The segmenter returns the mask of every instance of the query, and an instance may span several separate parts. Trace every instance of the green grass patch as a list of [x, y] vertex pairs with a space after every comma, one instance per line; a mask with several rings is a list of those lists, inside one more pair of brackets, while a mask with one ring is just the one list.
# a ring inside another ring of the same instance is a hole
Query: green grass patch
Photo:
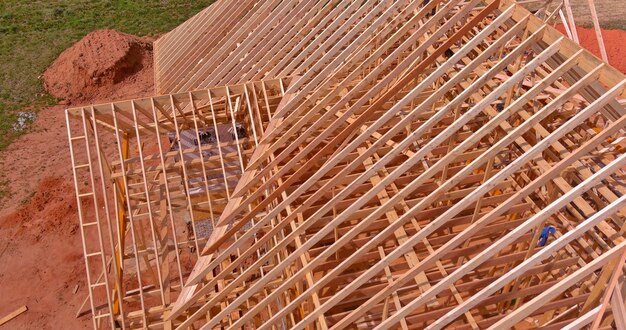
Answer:
[[[610, 22], [607, 24], [605, 24], [601, 26], [603, 29], [608, 30], [625, 30], [626, 32], [626, 20], [622, 21]], [[591, 25], [591, 28], [593, 28], [593, 25]]]
[[20, 133], [12, 131], [18, 112], [25, 108], [38, 109], [53, 104], [57, 101], [46, 94], [39, 77], [54, 59], [64, 50], [93, 30], [107, 28], [115, 29], [122, 32], [142, 36], [159, 34], [169, 31], [213, 2], [215, 0], [96, 0], [35, 0], [31, 1], [15, 0], [1, 0], [0, 5], [0, 150], [4, 149]]

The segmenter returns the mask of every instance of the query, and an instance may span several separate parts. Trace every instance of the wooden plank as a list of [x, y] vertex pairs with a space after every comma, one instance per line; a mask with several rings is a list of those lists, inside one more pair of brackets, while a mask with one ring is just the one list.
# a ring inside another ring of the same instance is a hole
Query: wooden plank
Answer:
[[22, 306], [5, 316], [0, 319], [0, 326], [5, 324], [28, 310], [27, 306]]
[[584, 267], [578, 270], [557, 285], [552, 287], [536, 297], [528, 303], [524, 305], [517, 310], [509, 314], [488, 329], [500, 329], [510, 327], [528, 315], [530, 311], [539, 306], [543, 303], [552, 299], [566, 288], [572, 285], [589, 275], [590, 272], [594, 271], [602, 266], [612, 258], [619, 257], [624, 254], [624, 249], [626, 246], [626, 242], [622, 242], [621, 244], [614, 247], [609, 251], [591, 262]]

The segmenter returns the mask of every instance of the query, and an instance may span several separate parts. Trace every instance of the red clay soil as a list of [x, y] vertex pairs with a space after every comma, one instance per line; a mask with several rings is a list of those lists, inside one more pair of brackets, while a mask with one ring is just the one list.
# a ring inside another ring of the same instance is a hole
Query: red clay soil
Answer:
[[[44, 81], [51, 94], [64, 99], [65, 106], [60, 105], [40, 111], [28, 134], [23, 135], [0, 154], [0, 179], [9, 181], [10, 197], [0, 200], [0, 319], [24, 304], [28, 307], [27, 311], [4, 325], [0, 329], [90, 329], [92, 325], [90, 317], [86, 316], [77, 319], [75, 315], [87, 294], [82, 248], [71, 169], [64, 110], [67, 104], [78, 105], [149, 96], [154, 94], [151, 41], [110, 30], [94, 31], [63, 53], [44, 74]], [[78, 284], [78, 292], [72, 292]], [[86, 178], [78, 178], [81, 183]], [[102, 146], [106, 149], [114, 146]]]
[[2, 226], [15, 228], [15, 234], [24, 239], [29, 239], [34, 244], [53, 231], [65, 236], [69, 236], [76, 232], [79, 227], [77, 221], [66, 221], [69, 220], [77, 220], [77, 216], [76, 200], [73, 195], [74, 189], [71, 182], [60, 176], [47, 176], [40, 181], [36, 191], [30, 196], [12, 213], [7, 216]]
[[154, 89], [154, 82], [152, 41], [112, 30], [97, 30], [89, 34], [74, 45], [63, 52], [43, 74], [43, 85], [51, 95], [65, 100], [64, 104], [78, 104], [109, 100], [117, 100], [123, 98], [133, 98], [151, 94]]
[[[64, 125], [64, 112], [62, 107], [58, 107], [42, 110], [33, 124], [33, 132], [22, 136], [0, 155], [0, 171], [9, 181], [12, 195], [0, 208], [0, 318], [24, 304], [30, 309], [0, 328], [5, 329], [80, 329], [92, 327], [88, 317], [76, 319], [75, 314], [86, 295], [85, 277], [73, 182], [70, 175], [69, 155]], [[77, 284], [79, 288], [77, 294], [72, 293]]]
[[[609, 62], [609, 64], [622, 72], [626, 74], [626, 31], [620, 30], [602, 30], [602, 34]], [[601, 58], [600, 50], [594, 29], [578, 27], [576, 28], [581, 46], [590, 51], [599, 58]], [[562, 24], [557, 24], [556, 29], [566, 35], [564, 27]]]
[[85, 285], [82, 256], [80, 245], [76, 212], [76, 203], [71, 182], [62, 176], [44, 178], [33, 195], [15, 211], [4, 217], [4, 221], [0, 222], [0, 281], [2, 289], [2, 297], [0, 303], [0, 313], [4, 315], [21, 305], [27, 305], [30, 310], [5, 325], [3, 329], [52, 329], [59, 325], [69, 325], [73, 328], [88, 328], [90, 324], [88, 318], [77, 319], [73, 316], [85, 297], [85, 291], [81, 290], [75, 294], [73, 292], [76, 285], [84, 289]]

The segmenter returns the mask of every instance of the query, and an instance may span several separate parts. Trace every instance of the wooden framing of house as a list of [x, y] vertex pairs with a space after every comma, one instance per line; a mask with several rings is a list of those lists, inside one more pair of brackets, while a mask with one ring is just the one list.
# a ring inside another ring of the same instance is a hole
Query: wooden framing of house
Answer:
[[[625, 180], [626, 78], [522, 8], [506, 0], [248, 1], [219, 1], [155, 43], [157, 92], [175, 94], [68, 110], [68, 128], [90, 288], [90, 304], [95, 327], [209, 329], [215, 328], [306, 329], [374, 328], [431, 329], [528, 328], [563, 329], [626, 327], [624, 294], [626, 184]], [[220, 142], [220, 125], [230, 126], [234, 141]], [[202, 220], [211, 225], [206, 238], [195, 231]], [[195, 134], [196, 146], [187, 147], [181, 143], [186, 135]], [[201, 135], [211, 128], [215, 139], [204, 143]]]
[[[260, 138], [258, 133], [264, 130], [277, 108], [289, 79], [277, 79], [128, 101], [71, 109], [67, 111], [68, 130], [79, 209], [90, 296], [90, 307], [94, 314], [94, 322], [131, 328], [162, 323], [164, 309], [175, 299], [225, 205]], [[186, 146], [180, 142], [189, 131], [196, 144]], [[215, 139], [201, 144], [203, 132], [212, 132]], [[243, 132], [238, 126], [247, 128]]]

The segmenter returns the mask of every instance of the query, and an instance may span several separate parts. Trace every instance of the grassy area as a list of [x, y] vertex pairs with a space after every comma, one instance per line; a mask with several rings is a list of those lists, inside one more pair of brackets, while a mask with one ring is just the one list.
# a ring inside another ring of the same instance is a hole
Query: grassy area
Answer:
[[[618, 30], [625, 30], [626, 32], [626, 20], [622, 21], [616, 22], [611, 22], [602, 26], [603, 29]], [[593, 25], [589, 26], [592, 27], [593, 27]]]
[[214, 0], [73, 0], [1, 0], [0, 5], [0, 150], [4, 149], [19, 133], [12, 130], [18, 113], [24, 109], [31, 111], [53, 104], [57, 101], [45, 94], [39, 77], [51, 62], [64, 50], [93, 30], [105, 28], [112, 28], [123, 32], [142, 36], [159, 34], [170, 30], [213, 2]]

